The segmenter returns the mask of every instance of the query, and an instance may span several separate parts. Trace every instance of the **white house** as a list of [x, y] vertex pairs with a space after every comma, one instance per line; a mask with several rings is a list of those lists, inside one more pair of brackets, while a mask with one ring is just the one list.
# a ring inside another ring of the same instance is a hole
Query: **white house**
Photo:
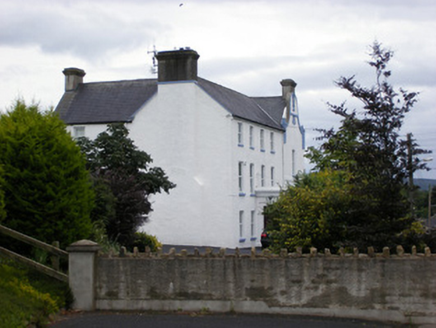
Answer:
[[62, 119], [68, 124], [68, 128], [75, 137], [83, 136], [94, 138], [107, 127], [109, 123], [124, 122], [130, 130], [130, 136], [138, 147], [151, 155], [156, 166], [162, 167], [176, 187], [169, 194], [163, 193], [153, 197], [153, 211], [143, 228], [146, 232], [157, 236], [162, 243], [172, 245], [214, 246], [230, 248], [260, 246], [260, 233], [264, 226], [263, 207], [279, 194], [280, 188], [292, 182], [294, 175], [303, 170], [304, 130], [300, 124], [297, 104], [294, 90], [297, 83], [289, 79], [281, 81], [283, 95], [274, 97], [249, 97], [197, 76], [198, 53], [188, 48], [174, 51], [159, 52], [156, 56], [158, 63], [158, 78], [108, 82], [83, 83], [84, 70], [69, 67], [63, 71], [66, 77], [65, 92], [56, 109]]

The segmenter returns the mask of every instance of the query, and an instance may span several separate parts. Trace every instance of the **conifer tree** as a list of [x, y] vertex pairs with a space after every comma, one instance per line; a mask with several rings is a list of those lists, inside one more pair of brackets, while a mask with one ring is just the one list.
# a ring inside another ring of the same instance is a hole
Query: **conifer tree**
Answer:
[[7, 217], [1, 222], [10, 228], [48, 243], [59, 241], [62, 247], [89, 236], [91, 227], [90, 214], [93, 204], [93, 193], [89, 178], [89, 174], [85, 166], [85, 160], [79, 148], [66, 130], [66, 126], [53, 111], [41, 112], [37, 105], [26, 106], [25, 101], [18, 100], [9, 112], [0, 116], [0, 165], [3, 169], [4, 185], [3, 183], [5, 207]]

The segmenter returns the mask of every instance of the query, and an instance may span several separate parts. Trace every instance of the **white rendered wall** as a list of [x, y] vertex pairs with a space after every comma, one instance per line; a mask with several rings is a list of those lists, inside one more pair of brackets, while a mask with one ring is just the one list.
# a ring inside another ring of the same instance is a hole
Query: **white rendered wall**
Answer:
[[[255, 197], [256, 192], [250, 193], [250, 164], [254, 164], [254, 190], [263, 194], [278, 193], [281, 187], [286, 186], [287, 180], [292, 180], [292, 150], [294, 150], [294, 172], [303, 170], [302, 136], [298, 125], [288, 124], [285, 144], [283, 132], [254, 123], [234, 118], [193, 82], [179, 82], [158, 84], [158, 93], [139, 110], [133, 122], [127, 125], [130, 131], [130, 137], [138, 148], [150, 154], [153, 159], [151, 166], [160, 166], [177, 186], [168, 194], [164, 192], [151, 197], [153, 211], [144, 225], [143, 230], [156, 236], [163, 244], [226, 247], [230, 248], [260, 246], [260, 235], [263, 229], [263, 208], [269, 201], [269, 197]], [[85, 136], [92, 139], [107, 129], [107, 125], [85, 125]], [[239, 193], [238, 178], [238, 162], [243, 162], [243, 193]], [[238, 122], [243, 124], [242, 144], [238, 144]], [[244, 212], [242, 238], [240, 237], [239, 212]], [[265, 186], [261, 185], [261, 165], [265, 166]], [[260, 130], [264, 129], [264, 150], [260, 146]], [[253, 235], [251, 229], [251, 211], [255, 212], [254, 230]], [[253, 129], [253, 144], [250, 148], [249, 133], [251, 125]], [[274, 148], [272, 152], [270, 138], [271, 131], [274, 135]], [[271, 185], [271, 167], [274, 167], [274, 183]], [[67, 128], [73, 134], [73, 125]]]
[[140, 148], [146, 150], [154, 160], [153, 165], [162, 167], [172, 181], [178, 185], [168, 194], [164, 193], [152, 197], [154, 211], [143, 228], [147, 233], [156, 235], [163, 244], [231, 247], [233, 241], [229, 230], [231, 217], [231, 197], [228, 186], [232, 183], [230, 171], [231, 167], [230, 143], [228, 137], [231, 133], [231, 122], [227, 112], [207, 95], [193, 82], [159, 84], [158, 93], [137, 115], [131, 127], [131, 137]]

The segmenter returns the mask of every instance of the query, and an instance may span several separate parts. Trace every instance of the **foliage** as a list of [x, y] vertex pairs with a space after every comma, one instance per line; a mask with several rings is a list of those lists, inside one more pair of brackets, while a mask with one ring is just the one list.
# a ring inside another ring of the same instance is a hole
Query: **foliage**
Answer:
[[372, 246], [381, 247], [392, 244], [396, 236], [404, 230], [409, 228], [413, 220], [406, 215], [410, 208], [405, 181], [414, 171], [427, 167], [415, 155], [427, 152], [418, 148], [413, 139], [403, 140], [399, 135], [405, 114], [411, 110], [416, 101], [417, 94], [400, 89], [398, 94], [388, 82], [391, 72], [386, 68], [394, 53], [383, 48], [375, 41], [372, 47], [370, 66], [374, 67], [376, 72], [376, 84], [369, 88], [359, 85], [353, 76], [348, 78], [342, 77], [336, 82], [337, 86], [349, 92], [351, 96], [361, 101], [363, 105], [360, 111], [355, 109], [349, 110], [344, 103], [337, 105], [328, 104], [330, 111], [341, 117], [341, 125], [338, 130], [321, 130], [323, 142], [319, 149], [311, 148], [308, 157], [318, 170], [332, 169], [351, 173], [352, 199], [349, 205], [347, 233], [349, 242], [355, 246], [361, 247]]
[[0, 116], [0, 166], [3, 166], [4, 178], [5, 206], [7, 217], [3, 222], [8, 227], [49, 243], [59, 240], [62, 248], [75, 241], [88, 237], [91, 228], [90, 215], [93, 199], [93, 194], [84, 158], [76, 144], [67, 132], [64, 124], [53, 111], [40, 112], [38, 105], [26, 106], [25, 101], [17, 100], [12, 109], [7, 113]]
[[[148, 196], [163, 191], [167, 192], [176, 186], [168, 178], [160, 167], [150, 167], [152, 159], [146, 152], [139, 150], [128, 136], [128, 130], [124, 124], [110, 124], [106, 131], [99, 134], [94, 141], [83, 138], [78, 143], [86, 155], [88, 168], [96, 182], [107, 184], [114, 198], [114, 214], [109, 210], [99, 218], [105, 217], [104, 221], [109, 239], [126, 246], [130, 245], [134, 239], [134, 235], [138, 228], [143, 224], [152, 208]], [[97, 188], [97, 199], [103, 197]], [[109, 197], [104, 190], [105, 197]]]
[[135, 235], [135, 239], [131, 246], [130, 252], [131, 250], [132, 252], [133, 248], [134, 247], [138, 247], [139, 252], [144, 252], [146, 247], [149, 247], [151, 252], [156, 252], [162, 245], [155, 236], [149, 235], [143, 232], [136, 232]]
[[333, 248], [339, 248], [346, 238], [348, 213], [348, 209], [351, 201], [351, 194], [352, 186], [349, 182], [351, 177], [347, 172], [327, 170], [319, 172], [296, 176], [295, 186], [290, 186], [282, 192], [278, 200], [265, 208], [264, 215], [270, 219], [267, 229], [273, 241], [272, 247], [276, 252], [285, 247], [292, 251], [298, 246], [308, 248], [312, 246], [322, 249], [326, 247]]
[[6, 216], [5, 203], [4, 196], [4, 192], [3, 187], [5, 182], [4, 181], [3, 176], [4, 172], [1, 166], [0, 167], [0, 224], [2, 221]]
[[18, 267], [12, 262], [6, 262], [0, 259], [0, 327], [26, 327], [30, 326], [43, 327], [48, 323], [48, 317], [56, 312], [61, 308], [68, 308], [72, 303], [72, 295], [70, 290], [68, 284], [54, 280], [34, 271]]
[[[426, 220], [428, 219], [428, 207], [429, 195], [429, 191], [428, 189], [426, 190], [418, 189], [414, 191], [414, 197], [415, 213], [417, 217]], [[430, 192], [431, 194], [431, 201], [432, 205], [431, 212], [431, 216], [435, 215], [435, 209], [434, 205], [436, 204], [436, 186], [433, 186], [433, 187]]]
[[119, 253], [121, 246], [117, 242], [110, 239], [109, 238], [106, 231], [106, 227], [103, 220], [97, 220], [92, 223], [93, 227], [92, 228], [91, 236], [91, 240], [95, 241], [101, 247], [100, 252], [104, 254], [108, 254], [112, 253], [113, 254]]

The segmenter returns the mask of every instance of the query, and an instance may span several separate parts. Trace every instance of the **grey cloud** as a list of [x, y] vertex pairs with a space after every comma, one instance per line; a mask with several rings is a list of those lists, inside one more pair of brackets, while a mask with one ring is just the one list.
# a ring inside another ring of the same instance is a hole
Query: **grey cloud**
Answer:
[[[66, 8], [46, 9], [35, 13], [33, 8], [23, 8], [18, 12], [3, 12], [0, 17], [0, 45], [15, 46], [37, 45], [46, 53], [70, 53], [85, 59], [99, 58], [109, 51], [126, 50], [134, 49], [152, 39], [151, 28], [151, 22], [141, 21], [127, 22], [117, 18], [115, 14], [111, 16], [102, 12], [86, 12], [71, 11]], [[159, 25], [153, 23], [153, 31], [159, 30]]]

